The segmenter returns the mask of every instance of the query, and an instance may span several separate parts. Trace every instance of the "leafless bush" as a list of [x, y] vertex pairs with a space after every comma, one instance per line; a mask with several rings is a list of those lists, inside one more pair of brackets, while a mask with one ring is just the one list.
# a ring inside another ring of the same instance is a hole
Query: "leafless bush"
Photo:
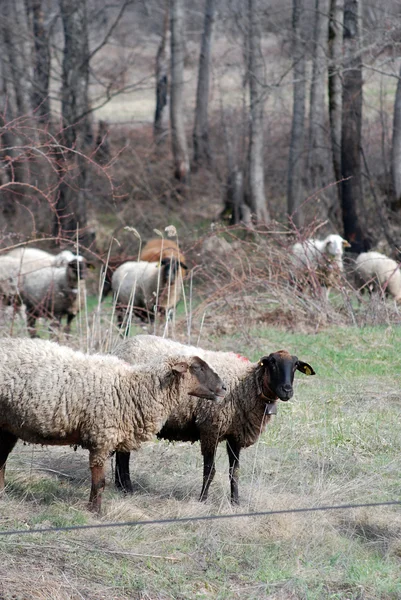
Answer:
[[329, 299], [320, 284], [321, 274], [311, 266], [300, 274], [295, 271], [291, 250], [294, 238], [300, 241], [305, 238], [296, 230], [275, 223], [261, 231], [250, 231], [243, 228], [221, 228], [199, 240], [193, 249], [193, 258], [198, 265], [194, 272], [197, 288], [201, 290], [201, 301], [194, 311], [194, 321], [204, 321], [204, 327], [209, 321], [218, 333], [239, 331], [246, 334], [250, 326], [274, 326], [296, 331], [315, 331], [331, 325], [345, 326], [350, 325], [358, 326], [397, 323], [401, 321], [400, 314], [394, 303], [365, 298], [352, 286], [352, 280], [347, 273], [338, 272], [333, 280]]

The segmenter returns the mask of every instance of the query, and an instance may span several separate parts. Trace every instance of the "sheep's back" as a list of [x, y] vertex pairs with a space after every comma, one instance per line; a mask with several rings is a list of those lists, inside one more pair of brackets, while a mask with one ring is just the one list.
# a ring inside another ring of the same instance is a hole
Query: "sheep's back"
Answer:
[[87, 355], [45, 340], [15, 339], [3, 339], [1, 343], [2, 357], [0, 364], [0, 425], [10, 430], [23, 439], [38, 443], [52, 443], [52, 440], [66, 438], [65, 443], [80, 443], [80, 439], [72, 440], [68, 437], [73, 433], [79, 434], [83, 440], [95, 437], [99, 440], [110, 435], [114, 425], [119, 422], [118, 410], [119, 394], [116, 385], [119, 375], [132, 372], [133, 368], [114, 357], [106, 356]]
[[383, 287], [387, 282], [387, 289], [393, 296], [397, 298], [401, 296], [401, 271], [396, 261], [378, 252], [371, 251], [371, 252], [362, 253], [357, 258], [355, 263], [357, 272], [364, 282], [369, 282], [372, 278], [376, 278]]
[[112, 277], [112, 287], [113, 291], [117, 296], [117, 300], [122, 303], [128, 304], [132, 291], [135, 290], [135, 303], [141, 300], [145, 302], [152, 298], [152, 294], [157, 288], [157, 281], [160, 271], [159, 263], [151, 263], [144, 261], [128, 261], [117, 268]]

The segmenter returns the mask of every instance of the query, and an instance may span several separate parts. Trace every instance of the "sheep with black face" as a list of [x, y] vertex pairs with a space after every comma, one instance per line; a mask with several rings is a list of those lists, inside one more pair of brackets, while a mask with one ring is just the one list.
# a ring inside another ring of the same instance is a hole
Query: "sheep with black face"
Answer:
[[[231, 502], [239, 504], [238, 488], [239, 460], [241, 450], [255, 443], [267, 425], [277, 408], [277, 400], [288, 401], [293, 395], [293, 379], [296, 371], [309, 375], [315, 375], [314, 368], [283, 350], [265, 356], [255, 363], [234, 353], [210, 351], [181, 344], [171, 340], [149, 335], [138, 335], [124, 341], [115, 349], [114, 354], [128, 362], [145, 362], [153, 356], [173, 356], [179, 354], [192, 354], [194, 351], [214, 369], [225, 382], [228, 392], [222, 403], [218, 406], [196, 399], [190, 399], [173, 410], [163, 427], [158, 433], [158, 437], [171, 441], [200, 441], [203, 458], [203, 482], [200, 499], [207, 500], [209, 488], [215, 473], [215, 455], [218, 443], [225, 440], [229, 461], [229, 477], [231, 488]], [[129, 472], [129, 454], [117, 453], [115, 482], [117, 486], [126, 491], [132, 490]]]

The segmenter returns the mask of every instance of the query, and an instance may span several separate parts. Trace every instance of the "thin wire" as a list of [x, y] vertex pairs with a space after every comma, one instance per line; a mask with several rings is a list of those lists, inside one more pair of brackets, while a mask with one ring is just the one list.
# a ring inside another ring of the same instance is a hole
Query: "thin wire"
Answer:
[[277, 515], [281, 514], [300, 513], [345, 509], [397, 505], [401, 505], [401, 500], [372, 503], [350, 504], [327, 506], [310, 507], [265, 511], [260, 511], [247, 513], [195, 516], [165, 519], [157, 519], [145, 521], [135, 521], [104, 523], [46, 528], [40, 528], [24, 530], [16, 530], [0, 531], [0, 536], [32, 534], [35, 533], [50, 533], [79, 530], [96, 529], [153, 525], [160, 525], [182, 523], [187, 523], [201, 521], [217, 520], [248, 517]]

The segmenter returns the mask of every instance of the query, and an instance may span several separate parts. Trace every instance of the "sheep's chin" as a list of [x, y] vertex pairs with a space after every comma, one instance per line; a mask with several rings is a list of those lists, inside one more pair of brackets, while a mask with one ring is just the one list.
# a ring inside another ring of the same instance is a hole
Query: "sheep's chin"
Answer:
[[189, 396], [202, 399], [206, 399], [216, 401], [221, 401], [224, 397], [225, 396], [214, 394], [216, 393], [210, 392], [211, 393], [205, 392], [196, 392], [192, 393], [188, 393]]

